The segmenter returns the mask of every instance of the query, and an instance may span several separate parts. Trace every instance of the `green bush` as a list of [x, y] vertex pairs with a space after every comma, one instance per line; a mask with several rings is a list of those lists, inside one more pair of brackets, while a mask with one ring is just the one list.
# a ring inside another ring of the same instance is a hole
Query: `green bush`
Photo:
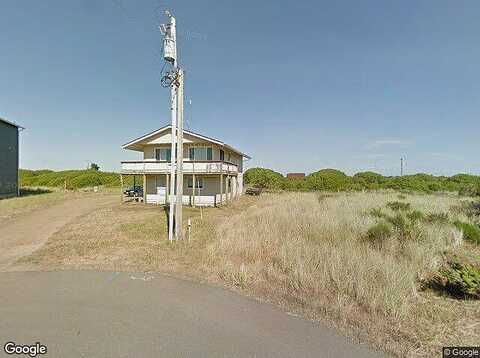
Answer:
[[449, 223], [449, 217], [448, 213], [430, 213], [425, 217], [425, 221], [429, 223], [434, 223], [445, 224]]
[[413, 222], [416, 222], [421, 221], [425, 219], [425, 214], [422, 212], [418, 210], [413, 210], [415, 211], [410, 212], [406, 215], [409, 220]]
[[387, 215], [383, 212], [381, 208], [374, 208], [370, 210], [369, 214], [374, 217], [379, 218], [385, 218]]
[[411, 209], [411, 205], [410, 203], [406, 203], [395, 201], [396, 202], [391, 202], [387, 203], [387, 207], [394, 211], [407, 211]]
[[448, 263], [439, 269], [437, 274], [434, 277], [432, 281], [434, 287], [445, 291], [454, 297], [467, 298], [480, 299], [480, 268], [472, 265], [455, 261], [449, 261]]
[[399, 213], [392, 217], [389, 216], [385, 219], [391, 224], [392, 224], [395, 230], [401, 238], [409, 240], [420, 240], [422, 237], [422, 232], [416, 222], [410, 220], [405, 216]]
[[380, 174], [373, 172], [359, 172], [352, 177], [353, 181], [356, 185], [360, 185], [362, 188], [367, 189], [379, 189], [387, 180], [388, 179]]
[[283, 175], [272, 170], [261, 168], [251, 168], [246, 171], [244, 175], [245, 184], [260, 188], [269, 189], [277, 189], [275, 190], [283, 189], [285, 181]]
[[463, 232], [463, 235], [465, 239], [474, 243], [480, 245], [480, 229], [479, 227], [472, 224], [459, 221], [456, 221], [454, 224], [457, 228]]
[[393, 232], [392, 231], [392, 227], [387, 223], [382, 221], [369, 228], [365, 236], [366, 239], [372, 244], [377, 247], [381, 247], [382, 243], [387, 239], [392, 236]]
[[351, 190], [353, 187], [353, 183], [352, 179], [342, 172], [337, 170], [331, 169], [324, 169], [317, 172], [311, 174], [306, 177], [306, 186], [309, 190], [318, 191], [340, 191]]

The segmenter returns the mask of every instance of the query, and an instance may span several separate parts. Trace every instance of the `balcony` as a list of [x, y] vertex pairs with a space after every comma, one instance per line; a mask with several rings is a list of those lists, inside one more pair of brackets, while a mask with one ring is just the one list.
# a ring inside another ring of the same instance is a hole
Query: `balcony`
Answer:
[[[234, 175], [238, 174], [238, 166], [232, 163], [221, 161], [183, 161], [183, 170], [184, 174], [227, 174]], [[144, 161], [125, 161], [121, 162], [122, 168], [120, 173], [127, 175], [156, 174], [165, 174], [170, 173], [172, 163], [164, 161], [158, 161], [146, 160]]]

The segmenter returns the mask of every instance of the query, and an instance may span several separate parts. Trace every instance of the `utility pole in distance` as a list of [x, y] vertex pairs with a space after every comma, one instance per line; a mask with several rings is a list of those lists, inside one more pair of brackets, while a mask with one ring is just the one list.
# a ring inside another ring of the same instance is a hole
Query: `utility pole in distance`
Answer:
[[404, 161], [403, 157], [401, 158], [400, 159], [400, 176], [403, 176], [404, 174]]

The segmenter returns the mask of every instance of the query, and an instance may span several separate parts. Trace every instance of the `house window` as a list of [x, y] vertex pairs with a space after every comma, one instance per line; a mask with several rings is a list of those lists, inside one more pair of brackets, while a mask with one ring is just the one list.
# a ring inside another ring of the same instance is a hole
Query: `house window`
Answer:
[[[203, 189], [203, 178], [196, 178], [195, 183], [196, 190], [197, 189]], [[191, 178], [188, 178], [188, 188], [193, 188], [193, 177], [189, 177]]]
[[189, 149], [189, 154], [190, 160], [195, 160], [199, 161], [212, 160], [212, 147], [193, 147]]
[[156, 148], [155, 151], [155, 159], [158, 161], [171, 161], [171, 148]]
[[225, 160], [225, 154], [223, 150], [220, 150], [220, 160], [223, 161]]

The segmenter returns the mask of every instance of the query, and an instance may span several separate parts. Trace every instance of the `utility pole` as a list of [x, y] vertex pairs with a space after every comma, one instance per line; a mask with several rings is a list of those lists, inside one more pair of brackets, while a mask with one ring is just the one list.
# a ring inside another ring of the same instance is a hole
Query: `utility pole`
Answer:
[[[184, 73], [178, 66], [176, 39], [176, 21], [169, 11], [165, 12], [169, 19], [169, 23], [159, 27], [164, 37], [163, 45], [164, 47], [164, 60], [170, 63], [173, 68], [171, 74], [169, 71], [162, 79], [162, 86], [171, 88], [171, 156], [170, 179], [170, 195], [169, 226], [169, 240], [179, 239], [183, 238], [182, 230], [183, 168], [183, 89]], [[174, 195], [177, 200], [172, 200]]]
[[403, 176], [404, 174], [404, 159], [402, 158], [400, 158], [400, 175]]
[[183, 217], [182, 213], [183, 205], [183, 126], [184, 120], [183, 116], [184, 112], [184, 71], [179, 68], [178, 75], [178, 91], [177, 96], [178, 108], [177, 114], [178, 118], [177, 139], [177, 180], [176, 203], [175, 223], [177, 240], [179, 239], [183, 239], [183, 232], [182, 227]]

